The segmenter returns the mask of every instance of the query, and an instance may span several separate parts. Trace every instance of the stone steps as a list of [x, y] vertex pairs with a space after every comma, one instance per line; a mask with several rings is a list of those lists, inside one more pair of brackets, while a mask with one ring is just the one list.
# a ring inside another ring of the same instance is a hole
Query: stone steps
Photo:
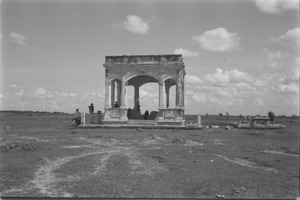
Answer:
[[156, 126], [157, 124], [156, 120], [128, 120], [127, 123], [127, 125], [143, 125], [152, 126]]

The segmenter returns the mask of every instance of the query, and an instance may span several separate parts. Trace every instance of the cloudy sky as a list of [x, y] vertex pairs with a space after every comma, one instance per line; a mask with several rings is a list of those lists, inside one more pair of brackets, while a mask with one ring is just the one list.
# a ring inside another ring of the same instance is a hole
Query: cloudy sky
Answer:
[[[86, 1], [56, 0], [35, 1], [31, 0], [1, 0], [1, 67], [0, 110], [20, 110], [73, 112], [77, 107], [82, 111], [88, 111], [88, 105], [93, 102], [96, 110], [104, 110], [104, 60], [106, 55], [182, 54], [186, 68], [185, 89], [185, 108], [187, 114], [215, 114], [228, 112], [235, 115], [259, 114], [266, 115], [270, 110], [279, 115], [299, 114], [299, 26], [298, 22], [299, 0], [182, 0], [129, 0], [125, 1], [91, 0]], [[140, 100], [142, 111], [158, 109], [158, 84], [151, 83], [141, 87]], [[132, 88], [128, 87], [128, 105], [132, 107]], [[171, 105], [174, 105], [174, 87], [171, 91]]]

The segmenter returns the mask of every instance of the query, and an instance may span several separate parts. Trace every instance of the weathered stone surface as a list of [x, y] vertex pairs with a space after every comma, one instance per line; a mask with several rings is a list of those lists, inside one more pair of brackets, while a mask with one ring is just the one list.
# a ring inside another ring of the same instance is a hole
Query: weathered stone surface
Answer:
[[[117, 120], [124, 121], [128, 120], [127, 115], [127, 86], [131, 85], [135, 87], [134, 100], [135, 104], [133, 110], [135, 111], [139, 111], [139, 87], [147, 83], [152, 83], [150, 82], [158, 83], [159, 87], [159, 107], [157, 120], [160, 121], [167, 119], [167, 121], [176, 120], [176, 124], [184, 121], [184, 85], [185, 67], [183, 62], [182, 55], [175, 55], [153, 55], [107, 56], [104, 64], [105, 72], [105, 116], [103, 122], [115, 121]], [[169, 88], [176, 85], [176, 103], [175, 108], [171, 108], [170, 110], [166, 110], [169, 106]], [[114, 107], [114, 101], [120, 103], [120, 107]], [[164, 99], [164, 95], [166, 95], [166, 99]]]

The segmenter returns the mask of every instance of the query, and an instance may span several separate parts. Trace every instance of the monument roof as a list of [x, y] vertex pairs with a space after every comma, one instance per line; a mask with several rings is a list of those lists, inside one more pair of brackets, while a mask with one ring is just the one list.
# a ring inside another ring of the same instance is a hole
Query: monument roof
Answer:
[[131, 64], [135, 63], [143, 64], [166, 63], [183, 63], [183, 59], [181, 54], [166, 54], [164, 55], [128, 55], [110, 56], [106, 56], [105, 63], [106, 64]]

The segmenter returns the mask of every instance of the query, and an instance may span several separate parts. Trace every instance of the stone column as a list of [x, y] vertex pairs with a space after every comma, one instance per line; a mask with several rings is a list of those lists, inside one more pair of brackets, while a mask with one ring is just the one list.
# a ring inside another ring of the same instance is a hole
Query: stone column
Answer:
[[166, 108], [169, 108], [169, 94], [170, 86], [167, 86], [166, 89]]
[[137, 110], [138, 109], [139, 101], [139, 86], [134, 86], [134, 110]]
[[184, 106], [184, 74], [183, 70], [184, 69], [180, 70], [176, 81], [176, 108], [183, 108]]
[[105, 109], [111, 108], [110, 100], [111, 84], [112, 83], [110, 83], [108, 78], [106, 78], [105, 85]]
[[182, 80], [181, 91], [181, 105], [183, 109], [184, 107], [184, 80]]
[[81, 114], [81, 124], [85, 125], [86, 124], [85, 121], [85, 113], [83, 111]]
[[164, 108], [164, 81], [161, 79], [159, 82], [159, 108], [162, 109]]
[[129, 120], [128, 119], [127, 114], [127, 95], [126, 90], [127, 82], [125, 78], [122, 79], [121, 94], [121, 100], [120, 109], [121, 115], [120, 120], [125, 121]]
[[201, 115], [198, 115], [198, 119], [197, 124], [198, 127], [202, 127], [201, 119]]
[[179, 107], [180, 103], [180, 83], [179, 85], [178, 81], [177, 79], [176, 86], [176, 105], [175, 105], [177, 109]]
[[111, 107], [114, 107], [115, 99], [115, 87], [116, 81], [114, 81], [116, 80], [112, 81], [111, 86]]
[[117, 81], [116, 84], [117, 82], [117, 98], [118, 104], [120, 104], [121, 98], [121, 94], [122, 90], [121, 92], [122, 85], [121, 87], [121, 81]]
[[121, 98], [120, 107], [123, 109], [127, 108], [126, 101], [127, 94], [126, 93], [126, 81], [123, 77], [121, 89]]

